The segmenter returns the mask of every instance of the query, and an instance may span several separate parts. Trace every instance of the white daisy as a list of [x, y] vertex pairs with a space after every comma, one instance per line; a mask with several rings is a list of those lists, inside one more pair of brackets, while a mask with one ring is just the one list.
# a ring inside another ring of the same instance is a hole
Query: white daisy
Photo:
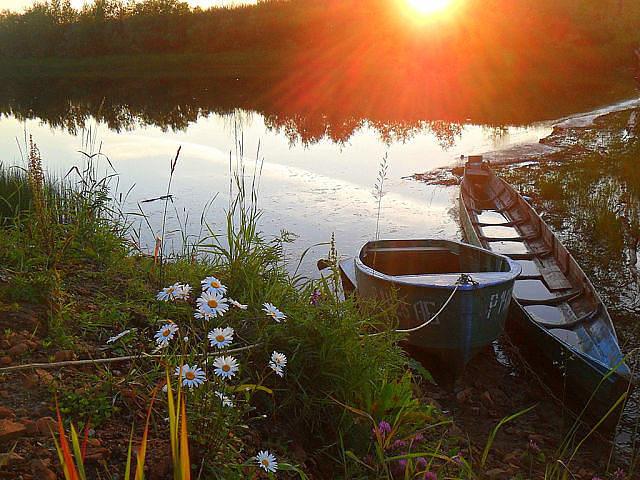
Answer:
[[287, 358], [285, 354], [275, 351], [272, 354], [271, 358], [271, 362], [272, 362], [282, 367], [286, 366], [287, 362]]
[[222, 402], [223, 407], [233, 407], [234, 405], [230, 398], [218, 391], [214, 391], [215, 395], [219, 397]]
[[283, 377], [284, 375], [283, 369], [284, 368], [270, 360], [269, 365], [269, 366], [278, 376]]
[[222, 296], [226, 293], [227, 287], [220, 282], [216, 277], [210, 276], [201, 281], [203, 292], [205, 291]]
[[224, 348], [230, 345], [233, 339], [234, 329], [230, 327], [223, 328], [216, 328], [208, 333], [208, 337], [210, 341], [210, 346], [218, 348]]
[[275, 457], [266, 450], [264, 450], [259, 452], [256, 458], [259, 466], [268, 472], [276, 472], [278, 465], [278, 463]]
[[[182, 385], [190, 387], [196, 387], [203, 383], [206, 379], [205, 372], [196, 365], [190, 366], [187, 364], [182, 365]], [[175, 374], [180, 377], [180, 366], [177, 366]]]
[[159, 347], [163, 347], [167, 345], [169, 341], [173, 338], [175, 334], [178, 330], [178, 326], [173, 323], [168, 323], [163, 325], [154, 336], [155, 339]]
[[221, 295], [205, 291], [201, 295], [197, 300], [197, 312], [193, 315], [197, 318], [204, 318], [208, 319], [213, 317], [222, 316], [228, 309], [227, 300]]
[[166, 301], [175, 300], [177, 291], [176, 284], [175, 284], [168, 287], [162, 289], [157, 295], [157, 299], [162, 301]]
[[116, 335], [109, 338], [106, 342], [108, 344], [116, 342], [118, 340], [127, 334], [132, 330], [128, 329], [127, 329]]
[[176, 283], [174, 286], [176, 290], [175, 291], [175, 297], [182, 300], [188, 300], [191, 292], [192, 288], [189, 284], [185, 284]]
[[242, 304], [239, 302], [231, 298], [228, 298], [229, 303], [233, 305], [235, 307], [239, 309], [246, 310], [248, 307], [248, 305], [244, 304]]
[[238, 365], [237, 361], [234, 357], [230, 356], [222, 356], [216, 358], [213, 363], [214, 368], [215, 368], [214, 372], [215, 374], [224, 378], [229, 378], [235, 375], [238, 370]]
[[272, 317], [276, 322], [285, 321], [286, 321], [286, 315], [280, 311], [273, 304], [266, 302], [263, 305], [263, 310], [267, 315]]

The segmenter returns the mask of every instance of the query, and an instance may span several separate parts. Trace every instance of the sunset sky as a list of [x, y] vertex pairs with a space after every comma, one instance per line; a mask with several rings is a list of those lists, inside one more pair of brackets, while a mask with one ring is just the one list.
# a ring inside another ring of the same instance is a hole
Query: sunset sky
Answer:
[[[203, 8], [207, 8], [215, 5], [222, 6], [237, 4], [249, 4], [256, 3], [257, 0], [186, 0], [188, 4], [194, 7], [199, 6]], [[31, 6], [34, 2], [34, 0], [0, 0], [0, 11], [7, 10], [22, 12], [26, 7]], [[71, 0], [72, 6], [77, 9], [81, 9], [84, 3], [93, 3], [92, 1], [80, 0]]]

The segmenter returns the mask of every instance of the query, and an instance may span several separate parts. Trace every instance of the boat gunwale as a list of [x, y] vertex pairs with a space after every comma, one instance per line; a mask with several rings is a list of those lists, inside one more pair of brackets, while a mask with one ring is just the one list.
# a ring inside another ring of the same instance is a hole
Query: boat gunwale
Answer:
[[[437, 239], [436, 242], [448, 245], [455, 245], [470, 249], [487, 256], [497, 257], [509, 266], [509, 270], [501, 272], [493, 271], [473, 272], [475, 271], [434, 273], [429, 272], [414, 274], [391, 275], [380, 271], [364, 263], [361, 258], [362, 253], [372, 245], [379, 242], [408, 242], [433, 241], [434, 239], [421, 239], [401, 239], [379, 240], [370, 241], [365, 244], [354, 258], [355, 268], [371, 277], [394, 284], [427, 288], [438, 288], [450, 290], [456, 287], [460, 290], [471, 290], [478, 288], [500, 285], [506, 282], [514, 281], [521, 274], [522, 266], [516, 261], [504, 255], [464, 242], [451, 240]], [[471, 275], [472, 281], [474, 273], [482, 274], [483, 278], [492, 274], [503, 276], [499, 280], [478, 282], [478, 284], [459, 284], [455, 282], [450, 285], [444, 285], [417, 281], [421, 278], [430, 277], [437, 278], [447, 274], [458, 278], [463, 274]]]

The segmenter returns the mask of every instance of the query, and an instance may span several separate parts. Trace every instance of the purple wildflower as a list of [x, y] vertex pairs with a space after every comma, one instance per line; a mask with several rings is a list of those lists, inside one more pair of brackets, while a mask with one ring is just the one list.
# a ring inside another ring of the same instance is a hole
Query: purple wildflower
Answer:
[[310, 303], [315, 306], [317, 306], [321, 296], [320, 290], [314, 289], [310, 297]]
[[429, 471], [427, 472], [425, 472], [423, 479], [424, 480], [437, 480], [437, 474]]
[[373, 433], [376, 434], [378, 431], [382, 437], [384, 437], [389, 434], [391, 433], [391, 427], [389, 423], [385, 421], [380, 421], [377, 427], [377, 431], [376, 433], [376, 428], [373, 429]]
[[427, 462], [425, 458], [423, 457], [419, 457], [416, 462], [416, 469], [419, 471], [426, 469], [427, 465]]
[[418, 434], [416, 434], [411, 440], [412, 442], [417, 443], [424, 441], [424, 435], [420, 433]]
[[393, 446], [395, 448], [401, 448], [405, 447], [405, 441], [401, 440], [395, 440]]

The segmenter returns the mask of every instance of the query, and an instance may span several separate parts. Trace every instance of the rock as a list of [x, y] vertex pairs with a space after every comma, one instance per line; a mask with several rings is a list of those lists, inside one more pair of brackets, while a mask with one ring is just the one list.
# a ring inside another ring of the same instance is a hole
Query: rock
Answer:
[[26, 343], [22, 342], [16, 344], [10, 348], [7, 352], [9, 356], [16, 357], [20, 356], [24, 353], [29, 349]]
[[35, 374], [31, 374], [33, 375], [27, 375], [23, 377], [23, 385], [25, 390], [30, 390], [38, 386], [39, 384], [39, 379], [37, 375]]
[[470, 387], [463, 390], [462, 390], [456, 394], [456, 399], [458, 403], [462, 404], [467, 403], [470, 401], [472, 394], [472, 388]]
[[36, 368], [35, 373], [38, 377], [40, 384], [45, 385], [49, 385], [55, 381], [54, 377], [47, 371], [43, 369]]
[[519, 462], [522, 455], [522, 450], [516, 450], [504, 456], [503, 461], [503, 463], [508, 464], [520, 463]]
[[74, 359], [74, 355], [73, 351], [69, 350], [60, 350], [55, 353], [54, 357], [54, 361], [57, 362], [73, 360]]
[[489, 392], [490, 391], [486, 391], [482, 393], [480, 397], [480, 401], [484, 406], [488, 408], [492, 408], [494, 405], [494, 401]]
[[508, 471], [502, 468], [494, 468], [485, 472], [485, 475], [489, 477], [490, 478], [504, 478], [506, 473]]
[[28, 418], [24, 418], [20, 419], [20, 423], [22, 423], [26, 429], [27, 434], [31, 436], [37, 434], [38, 432], [37, 428], [36, 423]]
[[17, 418], [16, 417], [15, 413], [9, 408], [4, 406], [0, 406], [0, 419], [8, 418], [13, 419]]
[[31, 462], [31, 470], [34, 476], [40, 480], [56, 480], [57, 476], [49, 467], [50, 461], [48, 458], [43, 460], [36, 459]]
[[52, 431], [55, 432], [57, 427], [57, 421], [51, 417], [47, 416], [39, 419], [35, 422], [36, 428], [38, 433], [45, 435], [49, 435]]
[[15, 422], [11, 420], [7, 419], [0, 419], [0, 442], [8, 441], [20, 437], [26, 433], [26, 428], [23, 424]]
[[85, 459], [85, 463], [90, 461], [95, 462], [100, 462], [108, 455], [109, 451], [107, 448], [101, 447], [92, 447], [88, 446], [86, 452]]
[[11, 356], [5, 355], [1, 357], [0, 358], [0, 365], [2, 365], [6, 366], [11, 364], [13, 360]]

